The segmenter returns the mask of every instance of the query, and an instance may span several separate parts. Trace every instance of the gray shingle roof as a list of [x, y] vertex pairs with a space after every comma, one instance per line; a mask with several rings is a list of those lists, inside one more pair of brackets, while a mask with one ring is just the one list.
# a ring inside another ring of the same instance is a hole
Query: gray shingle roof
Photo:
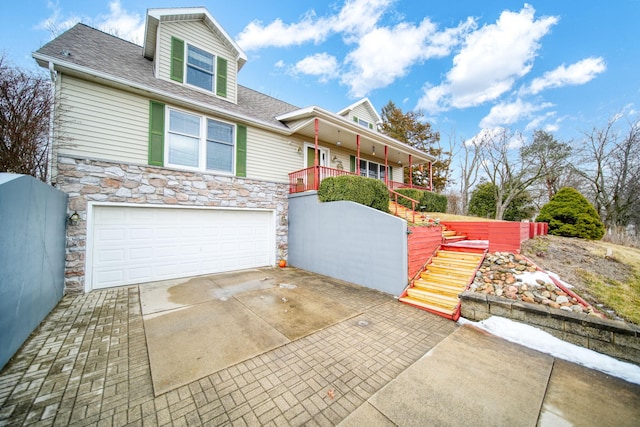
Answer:
[[153, 62], [144, 58], [142, 54], [142, 47], [82, 24], [78, 24], [37, 50], [36, 54], [48, 57], [55, 61], [65, 61], [120, 80], [126, 81], [179, 97], [190, 99], [198, 103], [205, 104], [217, 109], [225, 110], [232, 114], [243, 116], [283, 129], [288, 129], [286, 125], [274, 118], [300, 108], [238, 84], [237, 105], [213, 96], [190, 88], [186, 86], [155, 78], [153, 68]]

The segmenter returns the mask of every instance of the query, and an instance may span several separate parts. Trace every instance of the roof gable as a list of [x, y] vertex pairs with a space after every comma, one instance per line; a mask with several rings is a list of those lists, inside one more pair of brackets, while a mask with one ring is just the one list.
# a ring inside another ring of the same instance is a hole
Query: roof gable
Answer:
[[361, 118], [370, 120], [374, 123], [378, 123], [382, 121], [376, 110], [373, 105], [368, 98], [364, 98], [339, 111], [337, 114], [341, 116], [348, 117], [352, 115], [355, 110], [366, 111], [368, 116], [369, 117], [359, 117]]
[[147, 10], [143, 51], [143, 56], [148, 59], [153, 60], [155, 55], [157, 40], [158, 40], [157, 33], [160, 22], [195, 21], [202, 21], [236, 56], [237, 66], [238, 72], [247, 61], [247, 56], [237, 43], [233, 40], [218, 22], [211, 15], [206, 8], [199, 7], [193, 8], [173, 8], [151, 9]]

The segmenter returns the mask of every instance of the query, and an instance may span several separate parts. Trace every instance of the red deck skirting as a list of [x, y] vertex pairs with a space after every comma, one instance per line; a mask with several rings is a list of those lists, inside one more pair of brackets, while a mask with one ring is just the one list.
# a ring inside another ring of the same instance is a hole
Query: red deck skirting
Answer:
[[510, 252], [519, 253], [521, 246], [521, 242], [532, 237], [532, 229], [536, 235], [545, 235], [547, 230], [547, 223], [536, 223], [501, 221], [469, 222], [445, 221], [441, 223], [449, 228], [456, 231], [461, 234], [465, 234], [469, 240], [489, 240], [489, 252]]
[[434, 252], [442, 242], [442, 227], [436, 226], [427, 227], [423, 226], [407, 227], [410, 232], [408, 236], [408, 277], [412, 278], [421, 271], [423, 266], [430, 259]]

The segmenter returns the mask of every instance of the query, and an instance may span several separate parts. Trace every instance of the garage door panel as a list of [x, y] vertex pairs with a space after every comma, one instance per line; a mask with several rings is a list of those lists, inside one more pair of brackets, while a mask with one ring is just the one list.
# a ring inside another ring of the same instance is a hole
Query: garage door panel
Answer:
[[100, 288], [174, 278], [273, 265], [273, 248], [275, 240], [272, 211], [255, 211], [172, 208], [96, 206], [94, 210], [91, 274], [92, 288]]

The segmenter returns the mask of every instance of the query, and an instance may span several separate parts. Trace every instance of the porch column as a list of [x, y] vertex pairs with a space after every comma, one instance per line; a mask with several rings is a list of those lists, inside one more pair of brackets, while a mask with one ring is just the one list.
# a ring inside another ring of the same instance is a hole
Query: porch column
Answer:
[[314, 190], [319, 190], [319, 176], [320, 178], [319, 169], [319, 148], [318, 144], [319, 130], [319, 119], [315, 118], [314, 122], [315, 132], [315, 146], [314, 169]]
[[356, 160], [355, 171], [358, 176], [360, 176], [360, 135], [358, 134], [356, 135], [357, 153]]
[[389, 171], [388, 166], [388, 146], [385, 146], [384, 148], [385, 162], [385, 184], [388, 188], [389, 179], [388, 174]]
[[433, 191], [433, 186], [432, 181], [433, 175], [432, 162], [429, 162], [429, 187], [430, 191]]
[[412, 155], [410, 153], [409, 158], [409, 185], [411, 189], [413, 186], [413, 181], [412, 177], [413, 173], [412, 159]]

